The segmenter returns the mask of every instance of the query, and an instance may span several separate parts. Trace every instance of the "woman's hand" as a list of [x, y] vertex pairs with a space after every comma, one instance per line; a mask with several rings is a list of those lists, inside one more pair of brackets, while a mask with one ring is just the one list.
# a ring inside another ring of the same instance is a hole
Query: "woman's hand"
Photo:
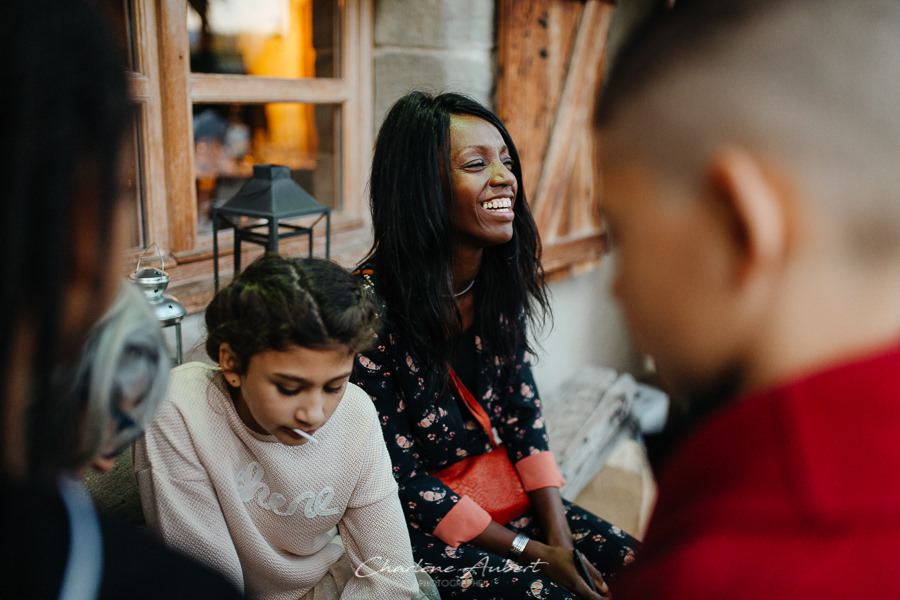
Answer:
[[540, 558], [548, 563], [545, 574], [580, 597], [593, 599], [609, 597], [609, 590], [601, 575], [588, 560], [584, 562], [600, 595], [591, 591], [578, 569], [573, 555], [574, 543], [558, 488], [548, 487], [529, 492], [530, 503], [547, 537], [545, 545], [535, 541], [529, 542], [529, 546], [534, 545], [535, 550], [543, 553], [547, 558]]
[[[522, 554], [515, 560], [521, 565], [554, 581], [574, 593], [580, 598], [588, 600], [601, 600], [609, 598], [609, 590], [601, 575], [589, 562], [586, 565], [600, 594], [592, 592], [575, 565], [570, 536], [568, 545], [549, 545], [533, 539], [529, 539]], [[470, 542], [476, 546], [501, 556], [506, 556], [516, 533], [493, 521], [482, 533]]]
[[599, 572], [586, 560], [585, 564], [599, 593], [592, 591], [582, 577], [576, 565], [572, 550], [561, 546], [552, 546], [530, 539], [519, 562], [526, 566], [535, 564], [535, 571], [561, 585], [581, 598], [592, 600], [601, 600], [610, 598], [609, 589]]

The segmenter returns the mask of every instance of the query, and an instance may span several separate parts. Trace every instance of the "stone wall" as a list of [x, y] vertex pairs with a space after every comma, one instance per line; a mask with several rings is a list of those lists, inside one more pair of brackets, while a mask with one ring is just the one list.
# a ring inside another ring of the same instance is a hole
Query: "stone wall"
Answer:
[[450, 91], [465, 93], [492, 107], [495, 75], [495, 8], [493, 0], [376, 0], [374, 8], [374, 65], [375, 91], [374, 124], [377, 129], [392, 104], [407, 92], [417, 89], [431, 92]]

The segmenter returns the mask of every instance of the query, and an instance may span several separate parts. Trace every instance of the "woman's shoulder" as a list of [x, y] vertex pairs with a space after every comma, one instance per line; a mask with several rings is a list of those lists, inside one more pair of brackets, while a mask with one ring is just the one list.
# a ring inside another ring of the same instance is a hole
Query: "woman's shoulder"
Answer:
[[[204, 597], [213, 597], [218, 599], [243, 598], [225, 578], [208, 566], [170, 548], [146, 531], [137, 531], [101, 517], [104, 548], [104, 578], [101, 598], [117, 598], [128, 597], [134, 599], [152, 598], [193, 599]], [[165, 573], [165, 577], [157, 577], [160, 573]], [[135, 588], [136, 583], [140, 589]]]

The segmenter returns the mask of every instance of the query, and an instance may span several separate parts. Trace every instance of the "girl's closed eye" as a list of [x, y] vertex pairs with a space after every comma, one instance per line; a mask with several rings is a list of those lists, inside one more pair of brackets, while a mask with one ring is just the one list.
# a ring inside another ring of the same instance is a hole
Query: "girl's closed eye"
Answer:
[[334, 394], [342, 393], [346, 382], [341, 383], [336, 385], [325, 386], [323, 390], [327, 393]]
[[281, 394], [289, 396], [293, 396], [299, 394], [302, 388], [298, 387], [287, 387], [280, 384], [276, 384], [277, 389]]

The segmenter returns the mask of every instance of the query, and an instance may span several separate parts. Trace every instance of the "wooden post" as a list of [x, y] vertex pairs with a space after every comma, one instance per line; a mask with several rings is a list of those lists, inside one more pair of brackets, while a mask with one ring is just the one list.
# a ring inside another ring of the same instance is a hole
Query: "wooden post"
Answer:
[[587, 0], [583, 3], [566, 0], [498, 0], [498, 55], [497, 112], [508, 128], [520, 152], [525, 189], [528, 193], [546, 251], [545, 257], [553, 259], [547, 270], [564, 270], [578, 264], [596, 264], [605, 249], [605, 236], [596, 210], [599, 197], [598, 177], [594, 165], [595, 142], [591, 125], [593, 110], [600, 90], [608, 31], [614, 6], [600, 0]]

